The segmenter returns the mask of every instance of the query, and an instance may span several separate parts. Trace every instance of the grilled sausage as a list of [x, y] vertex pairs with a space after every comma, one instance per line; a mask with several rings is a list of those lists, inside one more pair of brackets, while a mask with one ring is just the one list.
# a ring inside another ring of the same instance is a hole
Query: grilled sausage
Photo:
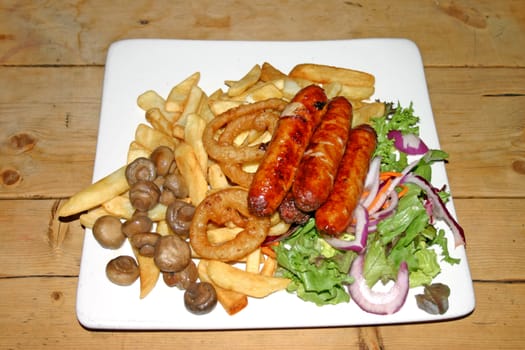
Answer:
[[259, 165], [249, 189], [248, 200], [248, 207], [253, 214], [259, 216], [269, 216], [275, 212], [291, 187], [299, 164], [313, 133], [326, 109], [327, 98], [323, 89], [315, 85], [310, 85], [299, 91], [281, 114], [278, 124], [264, 157]]
[[291, 224], [299, 224], [301, 225], [306, 223], [310, 217], [309, 214], [302, 211], [297, 207], [292, 193], [290, 191], [283, 200], [278, 208], [280, 218], [286, 223]]
[[313, 135], [299, 167], [292, 189], [296, 206], [301, 210], [307, 212], [313, 211], [320, 207], [327, 199], [332, 188], [339, 164], [344, 152], [352, 122], [352, 106], [345, 97], [340, 96], [334, 98], [328, 103], [326, 112]]
[[354, 209], [357, 205], [363, 189], [365, 179], [369, 168], [369, 164], [377, 142], [377, 137], [373, 128], [367, 125], [361, 125], [351, 129], [346, 148], [337, 173], [333, 188], [326, 202], [317, 210], [315, 215], [317, 228], [324, 233], [332, 235], [336, 235], [344, 232], [351, 222]]

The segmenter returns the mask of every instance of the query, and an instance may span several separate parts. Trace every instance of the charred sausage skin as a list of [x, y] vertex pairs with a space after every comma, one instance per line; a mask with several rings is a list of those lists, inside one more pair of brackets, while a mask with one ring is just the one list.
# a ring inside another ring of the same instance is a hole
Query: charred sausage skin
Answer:
[[249, 190], [248, 199], [248, 206], [252, 214], [259, 216], [269, 216], [275, 212], [292, 186], [298, 167], [312, 135], [326, 109], [327, 97], [323, 89], [315, 85], [310, 85], [299, 91], [281, 114], [276, 131], [256, 172]]
[[345, 231], [351, 222], [354, 209], [357, 205], [363, 190], [364, 182], [368, 171], [371, 158], [376, 147], [377, 137], [373, 128], [368, 125], [361, 125], [351, 129], [345, 151], [337, 172], [333, 188], [327, 200], [315, 213], [316, 225], [319, 230], [323, 233], [331, 235], [337, 235]]
[[341, 96], [333, 98], [328, 104], [325, 115], [312, 136], [310, 143], [304, 155], [298, 170], [292, 189], [296, 206], [301, 210], [305, 212], [313, 211], [319, 208], [327, 199], [329, 194], [332, 189], [338, 167], [344, 152], [352, 122], [352, 106], [348, 100]]

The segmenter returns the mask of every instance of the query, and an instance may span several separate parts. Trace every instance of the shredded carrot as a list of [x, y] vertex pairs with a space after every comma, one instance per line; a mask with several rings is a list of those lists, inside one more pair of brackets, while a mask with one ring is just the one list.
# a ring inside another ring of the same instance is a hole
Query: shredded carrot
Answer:
[[370, 204], [367, 209], [369, 210], [377, 204], [381, 197], [388, 189], [392, 181], [390, 178], [386, 180], [386, 182], [381, 188], [378, 192], [374, 199]]
[[261, 247], [261, 251], [264, 255], [268, 255], [267, 256], [275, 259], [276, 258], [276, 254], [275, 251], [270, 247], [272, 246], [263, 246]]
[[402, 176], [402, 173], [393, 171], [388, 171], [380, 173], [380, 180], [385, 180], [389, 178]]
[[361, 195], [361, 199], [363, 199], [363, 200], [369, 195], [370, 191], [363, 191]]
[[407, 194], [408, 192], [408, 187], [405, 185], [398, 185], [401, 187], [401, 191], [398, 193], [398, 197], [400, 198]]

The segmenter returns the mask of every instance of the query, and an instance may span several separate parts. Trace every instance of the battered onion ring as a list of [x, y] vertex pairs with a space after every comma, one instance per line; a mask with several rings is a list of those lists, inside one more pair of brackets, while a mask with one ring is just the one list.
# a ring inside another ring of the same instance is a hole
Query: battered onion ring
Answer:
[[234, 183], [240, 186], [245, 188], [249, 188], [252, 182], [254, 174], [247, 172], [243, 170], [242, 164], [234, 163], [219, 163], [219, 164], [225, 175], [227, 177]]
[[[225, 144], [232, 145], [238, 135], [247, 130], [254, 130], [260, 132], [268, 131], [272, 136], [277, 125], [280, 113], [279, 109], [269, 111], [265, 110], [260, 113], [256, 113], [244, 115], [233, 120], [226, 125], [218, 140], [220, 144]], [[221, 168], [230, 181], [242, 187], [249, 188], [255, 174], [243, 171], [243, 163], [225, 162], [219, 162]], [[264, 156], [265, 147], [261, 144], [257, 147], [263, 151], [258, 154], [257, 158], [251, 159], [248, 161], [258, 163]], [[249, 143], [250, 139], [245, 142]]]
[[[264, 131], [268, 127], [268, 123], [262, 123], [256, 117], [262, 115], [273, 115], [278, 117], [286, 105], [286, 102], [280, 99], [270, 99], [249, 104], [243, 105], [231, 109], [219, 115], [207, 124], [203, 134], [203, 141], [205, 149], [210, 157], [222, 163], [227, 162], [242, 163], [263, 158], [265, 151], [257, 145], [240, 147], [234, 145], [232, 135], [237, 135], [242, 131], [259, 128]], [[229, 123], [245, 115], [251, 116], [239, 122], [235, 123], [235, 127], [230, 128], [230, 135], [218, 141], [215, 136], [218, 131], [223, 128]]]
[[[265, 218], [257, 217], [250, 214], [247, 205], [247, 190], [241, 188], [233, 187], [218, 191], [206, 197], [199, 205], [196, 209], [190, 228], [190, 243], [195, 252], [202, 258], [224, 261], [234, 261], [244, 257], [259, 247], [267, 236], [270, 229], [270, 218]], [[233, 219], [237, 225], [243, 228], [234, 239], [217, 245], [210, 243], [207, 236], [207, 230], [209, 222], [220, 225], [222, 225]]]

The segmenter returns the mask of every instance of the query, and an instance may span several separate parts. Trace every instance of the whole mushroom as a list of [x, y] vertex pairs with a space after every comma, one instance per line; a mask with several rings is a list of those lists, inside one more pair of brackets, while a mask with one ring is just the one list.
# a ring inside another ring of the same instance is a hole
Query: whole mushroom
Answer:
[[118, 285], [124, 286], [131, 285], [139, 276], [139, 268], [134, 258], [130, 256], [125, 255], [121, 255], [116, 258], [112, 259], [106, 266], [106, 274], [109, 280], [114, 283]]
[[161, 236], [157, 233], [153, 232], [142, 232], [135, 234], [129, 238], [131, 246], [137, 250], [140, 255], [148, 257], [153, 257], [155, 253], [155, 248], [157, 243]]
[[154, 165], [153, 161], [145, 157], [139, 157], [127, 165], [125, 173], [128, 184], [131, 186], [139, 181], [153, 181], [157, 176], [155, 164]]
[[171, 229], [178, 235], [184, 238], [188, 237], [191, 224], [195, 211], [195, 206], [189, 203], [187, 203], [181, 200], [176, 200], [167, 207], [166, 214], [166, 221]]
[[167, 175], [166, 175], [163, 187], [169, 190], [174, 194], [176, 198], [186, 198], [189, 194], [189, 189], [186, 183], [179, 170], [175, 169], [174, 171]]
[[208, 313], [212, 311], [215, 307], [217, 303], [217, 296], [214, 286], [207, 282], [195, 282], [190, 285], [186, 290], [184, 294], [184, 302], [186, 309], [195, 314], [200, 315]]
[[153, 220], [146, 215], [133, 215], [130, 219], [126, 220], [122, 225], [122, 231], [128, 238], [138, 233], [149, 232], [151, 231], [153, 224]]
[[166, 272], [178, 272], [183, 270], [191, 261], [191, 250], [189, 244], [178, 236], [179, 235], [173, 235], [161, 236], [159, 239], [155, 247], [154, 262], [161, 271]]
[[119, 218], [115, 216], [111, 215], [103, 215], [96, 220], [94, 224], [92, 229], [94, 237], [101, 246], [105, 248], [112, 249], [116, 249], [122, 246], [126, 238], [121, 229], [122, 224]]
[[163, 272], [163, 279], [166, 284], [171, 287], [176, 287], [182, 290], [187, 289], [192, 283], [197, 281], [198, 277], [198, 270], [196, 264], [190, 260], [190, 262], [182, 271], [176, 272]]
[[156, 168], [157, 175], [164, 176], [168, 174], [171, 168], [175, 158], [172, 150], [168, 147], [163, 145], [158, 147], [151, 153], [150, 158]]
[[129, 191], [129, 195], [130, 201], [132, 205], [136, 210], [144, 212], [149, 210], [153, 208], [158, 203], [160, 195], [160, 190], [156, 184], [152, 181], [148, 181], [140, 180], [132, 185]]

